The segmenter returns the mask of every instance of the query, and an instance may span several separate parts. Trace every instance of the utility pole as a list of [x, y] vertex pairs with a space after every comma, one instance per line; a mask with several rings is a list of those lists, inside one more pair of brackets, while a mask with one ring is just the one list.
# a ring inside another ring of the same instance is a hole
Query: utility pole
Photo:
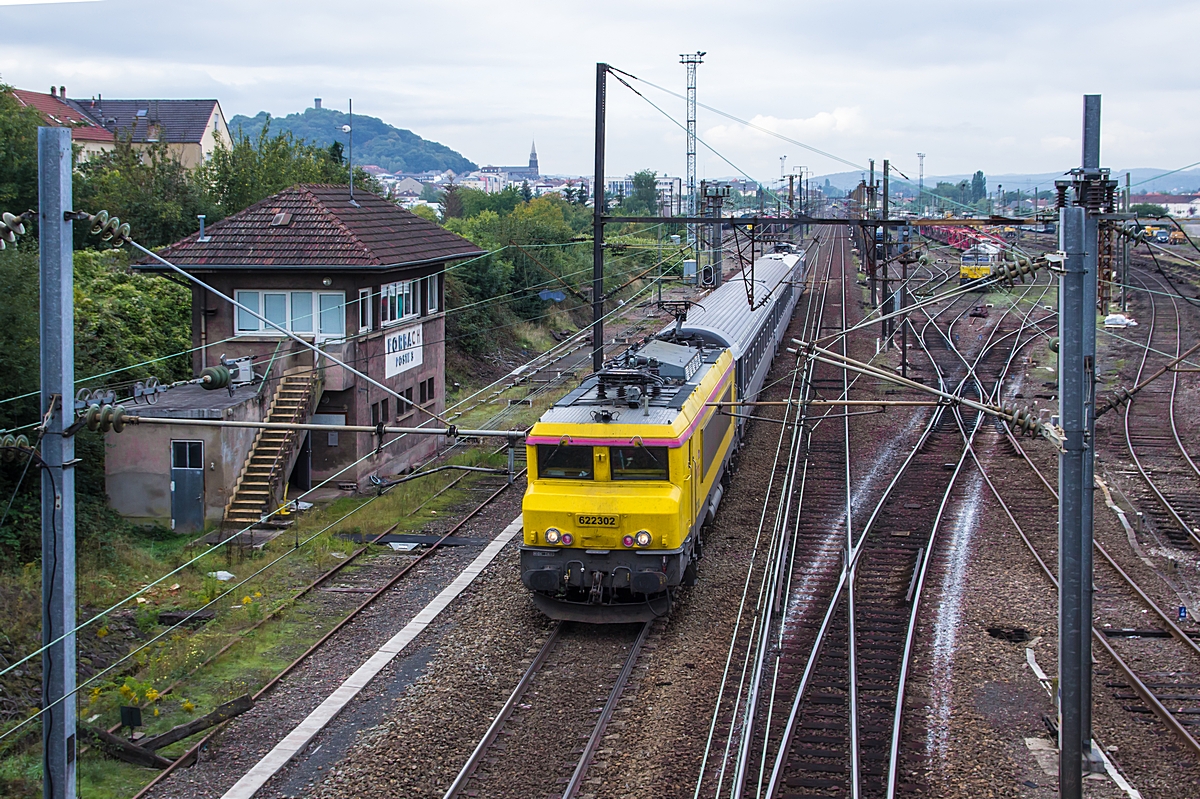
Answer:
[[[604, 178], [606, 107], [606, 80], [608, 65], [602, 62], [596, 65], [596, 98], [593, 200], [594, 209], [593, 230], [594, 235], [593, 250], [593, 278], [592, 295], [593, 317], [593, 370], [599, 372], [604, 366], [603, 305], [604, 216], [606, 209], [606, 196]], [[689, 158], [689, 168], [694, 168], [694, 144]]]
[[[864, 242], [864, 247], [863, 251], [868, 260], [871, 301], [872, 308], [879, 308], [877, 265], [878, 261], [876, 247], [876, 226], [864, 226], [864, 239], [870, 239]], [[869, 177], [865, 198], [867, 203], [864, 215], [865, 219], [875, 219], [877, 215], [875, 201], [876, 192], [874, 159], [869, 159]]]
[[[1122, 235], [1121, 288], [1120, 308], [1123, 313], [1127, 311], [1128, 286], [1131, 242], [1128, 237]], [[1131, 195], [1130, 174], [1127, 170], [1125, 177], [1125, 188], [1123, 194], [1122, 210], [1125, 214], [1130, 214]]]
[[1087, 271], [1085, 261], [1085, 212], [1081, 206], [1060, 207], [1060, 248], [1064, 254], [1063, 269], [1059, 290], [1060, 347], [1059, 356], [1060, 424], [1064, 433], [1059, 462], [1059, 698], [1059, 790], [1061, 799], [1082, 799], [1082, 651], [1090, 648], [1082, 607], [1082, 485], [1086, 427], [1083, 417], [1084, 376], [1084, 342], [1081, 328], [1091, 315], [1085, 309]]
[[1095, 388], [1096, 371], [1095, 348], [1100, 214], [1111, 213], [1116, 182], [1109, 179], [1109, 170], [1099, 168], [1100, 118], [1100, 95], [1085, 95], [1082, 167], [1071, 171], [1071, 180], [1056, 181], [1060, 219], [1060, 247], [1065, 255], [1059, 293], [1060, 323], [1059, 381], [1060, 385], [1060, 424], [1064, 433], [1059, 469], [1059, 572], [1060, 797], [1078, 799], [1082, 794], [1082, 772], [1099, 767], [1091, 746], [1091, 708], [1092, 546], [1094, 494]]
[[[881, 228], [882, 236], [882, 251], [879, 263], [882, 265], [882, 301], [884, 309], [881, 334], [885, 349], [890, 349], [891, 345], [892, 320], [888, 316], [894, 309], [894, 299], [889, 293], [888, 271], [889, 267], [888, 260], [889, 255], [888, 246], [889, 229], [886, 224]], [[883, 163], [883, 185], [881, 205], [881, 219], [886, 222], [889, 217], [889, 183], [890, 161], [886, 158]]]
[[43, 714], [43, 796], [47, 799], [73, 799], [76, 795], [76, 642], [73, 630], [76, 625], [75, 512], [74, 439], [62, 433], [74, 411], [73, 225], [63, 217], [72, 206], [72, 149], [70, 128], [38, 128], [39, 211], [40, 399], [43, 412], [50, 411], [41, 442], [42, 475], [41, 482], [42, 590], [43, 683], [42, 688]]
[[[697, 209], [696, 176], [696, 142], [697, 114], [696, 91], [697, 66], [701, 63], [705, 52], [697, 52], [690, 54], [681, 54], [680, 61], [686, 68], [687, 88], [686, 92], [687, 134], [687, 160], [686, 169], [687, 191], [687, 216], [692, 217], [696, 216]], [[695, 247], [697, 243], [697, 227], [693, 224], [688, 224], [688, 243]]]
[[896, 311], [904, 312], [900, 318], [901, 332], [901, 376], [907, 379], [908, 331], [909, 324], [907, 314], [905, 310], [908, 304], [908, 298], [909, 288], [908, 284], [909, 272], [909, 266], [914, 260], [911, 250], [911, 228], [907, 226], [901, 229], [899, 249], [901, 253], [900, 260], [902, 274]]

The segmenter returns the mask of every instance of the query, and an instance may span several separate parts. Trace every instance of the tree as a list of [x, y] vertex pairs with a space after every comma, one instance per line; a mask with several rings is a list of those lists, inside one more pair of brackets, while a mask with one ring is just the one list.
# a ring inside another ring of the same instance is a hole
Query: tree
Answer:
[[[190, 290], [169, 281], [131, 272], [127, 266], [129, 254], [124, 250], [77, 250], [74, 257], [75, 295], [75, 375], [80, 388], [116, 387], [119, 396], [128, 394], [129, 381], [155, 376], [165, 383], [192, 376], [190, 358], [185, 354], [145, 366], [131, 365], [187, 350], [191, 345]], [[0, 251], [0, 320], [0, 374], [5, 374], [4, 398], [17, 397], [37, 390], [39, 380], [38, 281], [38, 252], [35, 240], [26, 237], [16, 246]], [[14, 497], [12, 511], [0, 532], [0, 568], [36, 559], [39, 549], [40, 523], [40, 482], [34, 469], [21, 480], [23, 460], [0, 463], [0, 497]], [[103, 543], [124, 529], [121, 520], [106, 508], [103, 437], [83, 430], [76, 435], [76, 453], [79, 458], [77, 530], [81, 546], [103, 552]], [[0, 428], [11, 429], [37, 420], [40, 415], [39, 400], [36, 396], [0, 403]]]
[[986, 197], [987, 193], [986, 179], [982, 170], [975, 172], [971, 182], [971, 193], [970, 202], [975, 202]]
[[19, 214], [30, 209], [37, 210], [37, 128], [44, 123], [39, 112], [18, 102], [10, 86], [0, 83], [0, 212]]
[[443, 209], [442, 215], [444, 220], [448, 220], [454, 218], [460, 218], [464, 216], [464, 210], [462, 198], [460, 195], [462, 189], [454, 184], [448, 184], [444, 190], [442, 203]]
[[438, 203], [442, 202], [442, 193], [433, 183], [427, 183], [422, 185], [422, 190], [418, 198], [426, 202], [434, 202]]
[[463, 206], [463, 216], [469, 218], [488, 210], [495, 212], [498, 216], [507, 216], [524, 201], [522, 189], [513, 184], [499, 192], [489, 193], [476, 189], [459, 189], [459, 196]]
[[1130, 206], [1131, 211], [1138, 216], [1154, 217], [1167, 215], [1168, 210], [1164, 205], [1149, 203], [1135, 203]]
[[521, 197], [524, 202], [528, 202], [533, 199], [533, 195], [532, 190], [527, 180], [523, 180], [521, 186], [520, 191]]
[[[340, 144], [336, 142], [327, 148], [311, 145], [286, 133], [271, 136], [269, 118], [254, 140], [244, 133], [236, 134], [228, 145], [220, 137], [210, 159], [197, 170], [197, 180], [211, 195], [225, 215], [235, 213], [275, 193], [298, 183], [318, 183], [347, 184], [350, 174], [340, 156]], [[373, 177], [355, 167], [355, 186], [382, 195], [380, 184]]]
[[[74, 190], [76, 207], [94, 213], [102, 209], [130, 224], [133, 238], [145, 246], [154, 247], [167, 245], [193, 232], [198, 226], [197, 215], [204, 214], [212, 221], [223, 215], [209, 193], [184, 166], [164, 141], [136, 148], [129, 138], [119, 138], [113, 150], [95, 155], [79, 165], [75, 173]], [[89, 235], [84, 225], [75, 224], [77, 246], [102, 248], [106, 246]]]
[[633, 189], [630, 195], [622, 199], [620, 205], [622, 212], [628, 215], [656, 215], [658, 202], [656, 185], [657, 173], [653, 170], [648, 170], [637, 171], [632, 178]]
[[428, 205], [418, 204], [409, 209], [414, 215], [435, 223], [439, 221], [436, 211]]

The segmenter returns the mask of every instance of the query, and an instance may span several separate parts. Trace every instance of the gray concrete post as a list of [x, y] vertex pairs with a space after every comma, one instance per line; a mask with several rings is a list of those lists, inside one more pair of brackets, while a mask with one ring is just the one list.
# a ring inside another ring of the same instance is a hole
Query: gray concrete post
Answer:
[[[1093, 614], [1093, 535], [1095, 436], [1096, 320], [1098, 297], [1098, 274], [1099, 224], [1098, 209], [1089, 209], [1085, 219], [1084, 240], [1084, 263], [1082, 347], [1082, 417], [1084, 433], [1084, 454], [1080, 488], [1081, 514], [1081, 618], [1083, 626], [1080, 653], [1080, 677], [1081, 739], [1082, 751], [1091, 771], [1096, 765], [1091, 749], [1092, 671], [1091, 629]], [[1082, 165], [1085, 173], [1096, 172], [1100, 166], [1100, 95], [1085, 95]]]
[[1060, 208], [1060, 248], [1065, 255], [1059, 289], [1060, 345], [1058, 359], [1060, 401], [1059, 417], [1064, 439], [1059, 461], [1059, 544], [1058, 551], [1059, 603], [1059, 742], [1060, 746], [1059, 785], [1061, 799], [1080, 799], [1082, 792], [1081, 654], [1083, 641], [1090, 632], [1085, 625], [1081, 611], [1082, 480], [1084, 471], [1083, 362], [1084, 341], [1080, 330], [1086, 320], [1093, 320], [1094, 314], [1086, 313], [1084, 247], [1085, 211], [1081, 206]]
[[50, 707], [43, 716], [43, 795], [49, 799], [73, 799], [76, 795], [76, 642], [72, 631], [76, 624], [75, 583], [75, 500], [73, 439], [61, 435], [74, 413], [73, 248], [72, 222], [63, 220], [72, 203], [72, 149], [70, 128], [38, 128], [40, 280], [40, 378], [42, 411], [54, 407], [41, 442], [42, 472], [41, 484], [43, 639], [43, 707]]

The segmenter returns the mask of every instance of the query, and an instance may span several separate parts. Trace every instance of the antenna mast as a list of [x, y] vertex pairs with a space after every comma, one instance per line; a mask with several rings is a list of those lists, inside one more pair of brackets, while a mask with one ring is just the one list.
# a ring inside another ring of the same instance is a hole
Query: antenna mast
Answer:
[[922, 208], [924, 187], [924, 163], [925, 153], [917, 153], [919, 161], [918, 180], [918, 208]]

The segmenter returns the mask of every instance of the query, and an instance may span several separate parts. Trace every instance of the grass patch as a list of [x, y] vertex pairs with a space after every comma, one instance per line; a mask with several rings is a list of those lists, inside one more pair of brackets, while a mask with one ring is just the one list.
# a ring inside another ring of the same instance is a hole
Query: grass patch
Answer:
[[[196, 609], [216, 598], [214, 620], [195, 631], [178, 627], [131, 658], [128, 669], [111, 675], [79, 693], [78, 710], [81, 721], [107, 727], [118, 722], [121, 704], [141, 705], [147, 734], [155, 734], [192, 719], [244, 693], [252, 694], [338, 622], [328, 617], [321, 596], [309, 595], [295, 602], [291, 596], [360, 546], [338, 534], [378, 535], [395, 525], [397, 533], [419, 531], [432, 517], [450, 515], [476, 500], [466, 490], [482, 476], [449, 471], [399, 485], [379, 497], [346, 497], [296, 517], [295, 526], [257, 552], [239, 558], [236, 552], [214, 551], [187, 568], [165, 585], [152, 589], [128, 616], [143, 634], [133, 647], [168, 629], [157, 624], [158, 611], [170, 608]], [[106, 597], [130, 586], [121, 575], [137, 575], [132, 587], [138, 587], [197, 553], [185, 548], [188, 542], [149, 535], [116, 550], [111, 557], [118, 566], [106, 572], [97, 565], [91, 577], [104, 583], [93, 596]], [[153, 777], [153, 771], [106, 759], [91, 749], [79, 762], [81, 794], [92, 797], [129, 797]], [[41, 792], [40, 731], [35, 722], [19, 743], [0, 754], [0, 796], [37, 797]], [[34, 636], [40, 621], [40, 571], [30, 566], [19, 575], [20, 591], [0, 594], [29, 618]], [[507, 459], [485, 447], [456, 454], [451, 463], [502, 467]], [[238, 576], [228, 584], [204, 575], [223, 568]], [[161, 752], [168, 757], [184, 753], [191, 743], [185, 740]], [[236, 588], [232, 585], [278, 559], [274, 565]], [[80, 641], [97, 636], [102, 625], [83, 630]], [[461, 483], [439, 495], [439, 491], [461, 476]], [[274, 612], [274, 616], [256, 630], [249, 629]], [[219, 650], [232, 643], [230, 650], [214, 659]], [[342, 572], [352, 574], [357, 561]]]

